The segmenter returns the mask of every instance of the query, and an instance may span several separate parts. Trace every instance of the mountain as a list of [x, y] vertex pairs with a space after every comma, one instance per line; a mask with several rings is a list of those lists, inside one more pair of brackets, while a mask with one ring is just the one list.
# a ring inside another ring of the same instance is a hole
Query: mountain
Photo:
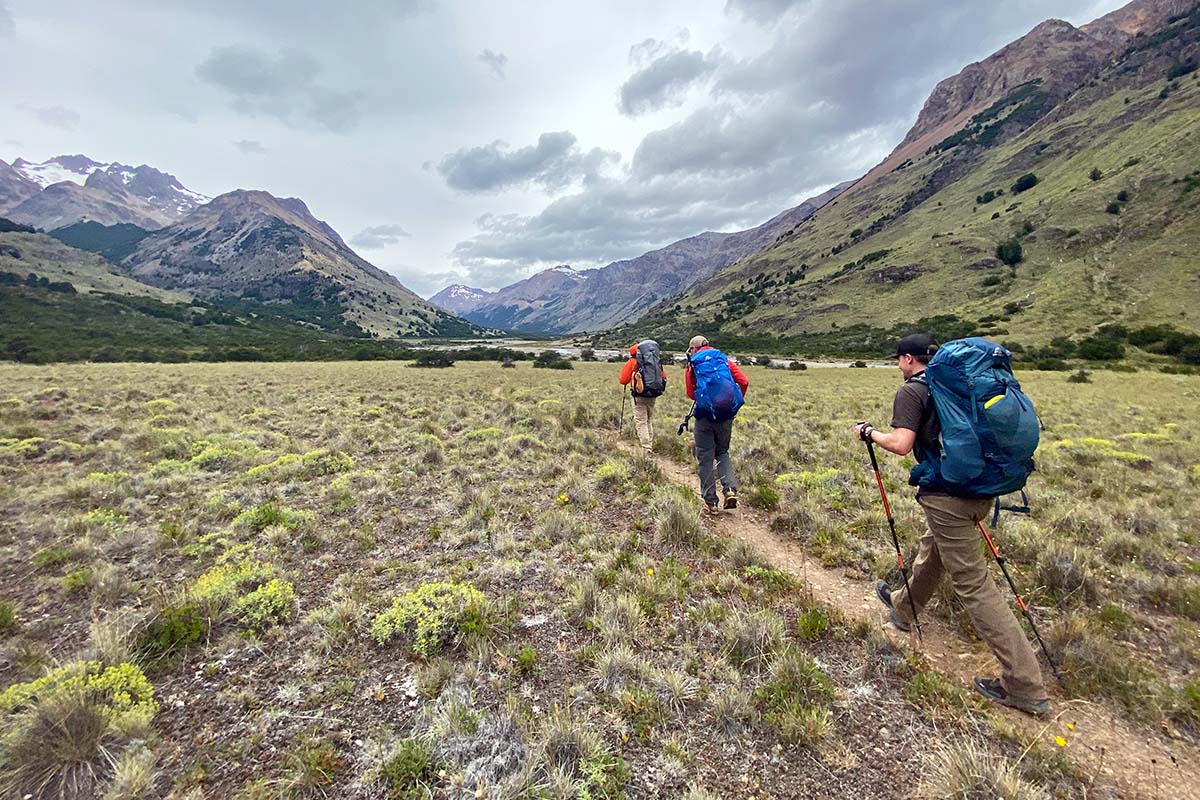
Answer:
[[329, 225], [313, 217], [301, 199], [277, 198], [265, 192], [239, 190], [222, 195], [201, 206], [179, 222], [147, 235], [122, 262], [122, 268], [137, 280], [160, 287], [183, 290], [203, 297], [240, 297], [265, 302], [284, 302], [327, 307], [349, 325], [375, 336], [445, 335], [452, 336], [476, 334], [480, 331], [459, 318], [419, 298], [393, 277], [360, 258]]
[[629, 322], [663, 299], [674, 296], [742, 258], [788, 236], [800, 224], [851, 184], [843, 183], [751, 229], [733, 233], [705, 232], [629, 260], [617, 261], [602, 268], [577, 272], [567, 267], [556, 267], [496, 292], [464, 315], [473, 322], [494, 327], [542, 333], [567, 333], [605, 329]]
[[40, 187], [12, 166], [0, 159], [0, 213], [4, 213], [40, 191]]
[[1200, 89], [1200, 5], [1183, 15], [1172, 0], [1143, 0], [1078, 30], [1054, 20], [937, 86], [912, 129], [888, 159], [792, 234], [656, 307], [633, 330], [672, 342], [699, 330], [732, 342], [790, 342], [789, 347], [873, 351], [898, 331], [937, 326], [948, 335], [975, 332], [1043, 352], [1055, 337], [1087, 338], [1104, 326], [1172, 325], [1200, 330], [1200, 281], [1196, 281], [1200, 220]]
[[1020, 112], [1031, 116], [1062, 101], [1106, 65], [1136, 34], [1165, 25], [1167, 20], [1190, 9], [1196, 0], [1139, 0], [1077, 29], [1063, 20], [1052, 19], [1039, 24], [1027, 34], [979, 62], [967, 65], [961, 72], [937, 84], [905, 138], [884, 161], [857, 182], [856, 192], [968, 125], [970, 120], [1033, 81], [1038, 81], [1037, 92], [1031, 94]]
[[460, 316], [474, 309], [494, 293], [460, 284], [454, 284], [446, 287], [429, 298], [430, 303]]
[[485, 326], [503, 329], [529, 329], [528, 320], [539, 318], [547, 305], [569, 295], [589, 279], [589, 274], [577, 272], [565, 264], [550, 268], [490, 294], [465, 315], [472, 321]]
[[[48, 230], [87, 220], [106, 225], [128, 223], [151, 229], [160, 228], [177, 221], [208, 200], [205, 196], [187, 189], [173, 176], [146, 165], [132, 167], [118, 163], [100, 163], [82, 155], [69, 155], [35, 163], [18, 158], [10, 168], [25, 181], [22, 201], [6, 206], [6, 213], [11, 219]], [[4, 202], [5, 171], [0, 166], [0, 203]]]

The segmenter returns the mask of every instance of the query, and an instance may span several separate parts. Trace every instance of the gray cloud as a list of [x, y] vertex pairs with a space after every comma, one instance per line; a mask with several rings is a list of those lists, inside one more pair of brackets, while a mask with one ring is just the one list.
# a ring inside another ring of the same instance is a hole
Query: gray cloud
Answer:
[[[699, 51], [676, 50], [658, 56], [628, 78], [620, 88], [620, 110], [624, 115], [633, 116], [682, 103], [684, 95], [689, 87], [715, 70], [718, 65], [719, 51], [715, 51], [708, 56]], [[636, 58], [635, 52], [654, 40], [648, 40], [633, 48], [631, 55]]]
[[237, 140], [232, 142], [232, 145], [241, 152], [245, 154], [256, 155], [268, 153], [268, 149], [258, 140], [244, 140]]
[[727, 0], [725, 10], [727, 14], [738, 14], [748, 19], [761, 23], [771, 23], [795, 7], [806, 4], [810, 0]]
[[478, 57], [478, 59], [487, 65], [496, 76], [502, 79], [506, 77], [505, 72], [505, 68], [509, 58], [505, 54], [494, 52], [486, 47]]
[[[784, 14], [775, 22], [769, 47], [744, 60], [721, 59], [714, 72], [709, 102], [680, 121], [644, 135], [624, 174], [587, 183], [579, 191], [559, 197], [535, 215], [488, 215], [477, 220], [478, 233], [457, 245], [451, 254], [479, 284], [504, 272], [519, 273], [557, 263], [596, 265], [633, 256], [709, 229], [728, 230], [756, 225], [833, 183], [863, 174], [900, 142], [935, 83], [1028, 31], [1046, 16], [1045, 0], [1016, 0], [1000, 6], [950, 5], [932, 8], [922, 0], [902, 0], [881, 4], [868, 0], [805, 0], [802, 13]], [[647, 39], [630, 53], [653, 66], [665, 57], [661, 43]], [[1087, 13], [1093, 0], [1058, 0], [1055, 14]], [[744, 8], [767, 9], [762, 3]]]
[[318, 82], [322, 66], [310, 54], [288, 48], [274, 55], [242, 45], [232, 45], [215, 49], [196, 67], [196, 74], [204, 81], [226, 92], [232, 99], [235, 110], [253, 117], [260, 114], [274, 117], [293, 127], [313, 124], [334, 132], [343, 133], [356, 128], [362, 113], [362, 98], [359, 94], [333, 89]]
[[446, 156], [437, 164], [436, 169], [450, 187], [468, 193], [491, 192], [522, 185], [537, 184], [550, 191], [559, 191], [579, 179], [590, 180], [609, 163], [618, 160], [618, 154], [596, 148], [585, 153], [577, 145], [577, 138], [569, 131], [541, 133], [537, 144], [509, 151], [505, 142], [497, 141], [487, 145], [462, 149]]
[[4, 0], [0, 0], [0, 36], [12, 35], [15, 31], [15, 24], [13, 15], [7, 4]]
[[351, 245], [365, 249], [380, 249], [398, 242], [403, 239], [409, 239], [413, 236], [401, 226], [397, 224], [386, 224], [365, 228], [349, 240]]
[[43, 124], [65, 130], [72, 130], [79, 126], [81, 119], [80, 114], [75, 110], [56, 105], [54, 106], [26, 107], [27, 111], [36, 117]]

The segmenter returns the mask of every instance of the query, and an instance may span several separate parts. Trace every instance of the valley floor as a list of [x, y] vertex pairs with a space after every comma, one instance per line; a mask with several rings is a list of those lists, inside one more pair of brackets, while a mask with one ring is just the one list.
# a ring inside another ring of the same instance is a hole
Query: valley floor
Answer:
[[[846, 432], [856, 418], [885, 422], [897, 376], [887, 370], [750, 371], [749, 403], [736, 422], [733, 451], [746, 508], [701, 523], [687, 448], [673, 430], [686, 408], [678, 369], [657, 409], [656, 458], [634, 454], [613, 364], [580, 364], [564, 372], [472, 362], [441, 371], [375, 362], [321, 364], [0, 366], [0, 687], [0, 798], [50, 790], [39, 781], [57, 764], [51, 722], [87, 718], [76, 739], [109, 752], [70, 772], [75, 796], [204, 798], [333, 797], [943, 797], [969, 790], [1020, 798], [1196, 797], [1200, 647], [1200, 505], [1191, 493], [1200, 451], [1185, 422], [1200, 415], [1200, 379], [1152, 374], [1095, 376], [1091, 384], [1066, 384], [1063, 374], [1021, 374], [1047, 425], [1032, 489], [1034, 516], [1006, 519], [996, 535], [1068, 676], [1052, 717], [1041, 724], [989, 707], [966, 691], [970, 674], [994, 668], [948, 593], [931, 608], [923, 646], [888, 631], [867, 593], [875, 577], [899, 578], [862, 449]], [[897, 458], [885, 471], [905, 546], [914, 545], [922, 525]]]

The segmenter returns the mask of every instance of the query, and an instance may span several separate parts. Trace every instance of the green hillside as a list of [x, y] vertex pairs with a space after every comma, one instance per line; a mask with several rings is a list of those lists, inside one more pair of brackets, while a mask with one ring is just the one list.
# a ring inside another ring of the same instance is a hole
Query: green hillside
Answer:
[[49, 281], [70, 283], [79, 293], [97, 292], [150, 297], [162, 302], [182, 302], [188, 299], [188, 294], [150, 286], [115, 272], [113, 266], [98, 255], [77, 249], [45, 234], [18, 232], [0, 232], [0, 272], [24, 278], [31, 274]]
[[[806, 352], [872, 352], [895, 333], [922, 324], [956, 334], [976, 332], [1049, 355], [1072, 355], [1048, 345], [1055, 338], [1084, 339], [1108, 323], [1132, 328], [1165, 324], [1191, 333], [1200, 328], [1200, 73], [1195, 70], [1200, 14], [1194, 12], [1165, 34], [1140, 38], [1108, 68], [1058, 107], [1047, 108], [1034, 83], [1020, 87], [941, 145], [869, 185], [856, 187], [762, 252], [736, 264], [682, 296], [657, 307], [638, 324], [611, 337], [622, 342], [635, 332], [675, 343], [700, 330], [732, 345]], [[1018, 192], [1018, 179], [1034, 174], [1037, 184]], [[1111, 326], [1107, 332], [1121, 339], [1123, 330]]]
[[52, 231], [49, 235], [72, 247], [100, 255], [110, 262], [117, 264], [133, 252], [142, 239], [149, 235], [150, 231], [128, 223], [123, 223], [107, 226], [91, 221], [84, 221]]

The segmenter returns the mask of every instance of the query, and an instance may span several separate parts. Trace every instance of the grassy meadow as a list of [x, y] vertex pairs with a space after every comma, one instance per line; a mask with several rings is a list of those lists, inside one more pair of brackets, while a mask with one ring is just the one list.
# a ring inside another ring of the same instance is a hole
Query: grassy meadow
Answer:
[[[0, 797], [207, 798], [715, 798], [1000, 796], [1019, 799], [1122, 797], [1072, 762], [1068, 749], [1036, 744], [919, 654], [847, 615], [700, 518], [695, 491], [670, 483], [655, 464], [618, 445], [617, 365], [577, 363], [570, 372], [466, 362], [441, 371], [392, 362], [349, 363], [1, 366], [0, 408]], [[1068, 383], [1062, 373], [1021, 373], [1047, 425], [1031, 484], [1032, 517], [1006, 516], [996, 536], [1067, 675], [1068, 695], [1104, 705], [1148, 736], [1200, 741], [1200, 501], [1200, 444], [1190, 427], [1200, 415], [1200, 377], [1096, 373], [1089, 383]], [[751, 369], [748, 402], [735, 425], [733, 455], [748, 509], [824, 563], [857, 579], [894, 578], [894, 557], [863, 447], [847, 433], [858, 418], [886, 424], [898, 372], [872, 369]], [[657, 412], [656, 452], [686, 464], [690, 453], [674, 428], [686, 409], [680, 370], [674, 368]], [[905, 543], [913, 546], [924, 523], [905, 481], [907, 461], [887, 457], [885, 477]], [[928, 613], [973, 634], [948, 593]]]

